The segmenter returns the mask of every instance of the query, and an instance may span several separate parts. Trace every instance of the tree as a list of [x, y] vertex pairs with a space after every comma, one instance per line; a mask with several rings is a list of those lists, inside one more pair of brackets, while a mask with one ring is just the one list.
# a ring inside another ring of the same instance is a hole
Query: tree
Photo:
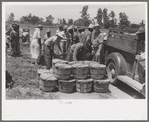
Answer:
[[73, 23], [73, 19], [68, 19], [68, 20], [67, 24], [70, 25], [74, 24]]
[[14, 16], [15, 18], [14, 13], [10, 13], [10, 15], [8, 15], [7, 21], [11, 23], [15, 22], [14, 21]]
[[97, 19], [97, 23], [100, 25], [102, 25], [102, 9], [100, 7], [97, 12], [96, 18], [95, 16], [94, 19]]
[[22, 16], [20, 19], [20, 23], [27, 23], [25, 24], [29, 23], [28, 18], [27, 16]]
[[111, 11], [109, 15], [110, 19], [111, 17], [111, 21], [112, 27], [114, 27], [116, 23], [115, 20], [116, 22], [115, 15], [114, 11]]
[[53, 23], [54, 17], [52, 15], [48, 15], [50, 16], [46, 17], [46, 22], [50, 25], [54, 24]]
[[108, 15], [108, 11], [105, 7], [103, 10], [103, 24], [105, 28], [105, 24], [106, 26], [108, 19], [109, 21]]
[[88, 9], [88, 5], [87, 5], [83, 7], [81, 13], [80, 11], [81, 15], [81, 16], [84, 21], [84, 26], [88, 26], [90, 24], [89, 17], [90, 19], [88, 12], [87, 14]]
[[37, 16], [31, 14], [31, 13], [27, 16], [22, 16], [20, 19], [20, 23], [32, 24], [36, 24], [43, 23], [43, 18], [41, 18]]
[[129, 19], [128, 21], [128, 16], [124, 13], [120, 12], [119, 14], [119, 18], [120, 22], [119, 20], [119, 25], [121, 28], [128, 27], [130, 23]]
[[80, 19], [78, 19], [74, 21], [74, 25], [79, 26], [84, 26], [84, 21], [81, 17]]
[[144, 20], [143, 19], [140, 23], [140, 26], [145, 26]]

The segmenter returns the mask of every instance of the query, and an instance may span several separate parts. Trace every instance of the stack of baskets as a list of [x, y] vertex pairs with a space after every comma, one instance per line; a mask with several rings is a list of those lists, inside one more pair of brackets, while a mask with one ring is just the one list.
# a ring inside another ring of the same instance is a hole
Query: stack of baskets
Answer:
[[74, 78], [76, 79], [76, 91], [82, 93], [86, 93], [91, 92], [92, 88], [93, 79], [90, 79], [89, 74], [90, 70], [89, 69], [89, 65], [87, 64], [82, 63], [84, 62], [79, 62], [81, 63], [76, 63], [72, 65], [73, 67], [74, 68], [72, 73]]
[[73, 79], [71, 78], [71, 74], [73, 67], [71, 65], [62, 63], [57, 63], [56, 62], [55, 67], [53, 71], [54, 75], [58, 80], [58, 88], [60, 92], [68, 93], [73, 92], [74, 87], [75, 83], [75, 79]]
[[90, 74], [91, 78], [95, 79], [93, 81], [93, 87], [95, 92], [103, 93], [108, 92], [109, 87], [109, 83], [110, 83], [109, 79], [105, 78], [106, 68], [106, 66], [102, 64], [100, 64], [97, 62], [92, 62], [94, 63], [89, 63], [90, 69]]
[[60, 92], [67, 93], [73, 92], [75, 86], [76, 91], [82, 93], [88, 93], [92, 91], [92, 89], [96, 92], [100, 93], [104, 93], [108, 91], [109, 85], [109, 79], [105, 78], [106, 68], [106, 66], [93, 61], [73, 61], [69, 62], [59, 59], [53, 59], [52, 62], [52, 66], [53, 70], [50, 70], [40, 69], [39, 68], [37, 77], [39, 80], [39, 86], [41, 90], [46, 91], [52, 91], [57, 87]]

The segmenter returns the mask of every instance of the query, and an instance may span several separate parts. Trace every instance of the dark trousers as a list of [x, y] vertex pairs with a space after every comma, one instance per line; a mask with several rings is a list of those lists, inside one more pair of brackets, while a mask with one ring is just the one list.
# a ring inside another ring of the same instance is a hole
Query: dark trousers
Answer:
[[73, 55], [73, 51], [74, 53], [73, 49], [69, 48], [69, 49], [67, 53], [66, 59], [64, 60], [68, 61], [72, 61]]
[[50, 50], [50, 46], [44, 44], [43, 49], [44, 47], [44, 55], [45, 61], [46, 69], [51, 69], [52, 67], [52, 57], [53, 53], [51, 49]]

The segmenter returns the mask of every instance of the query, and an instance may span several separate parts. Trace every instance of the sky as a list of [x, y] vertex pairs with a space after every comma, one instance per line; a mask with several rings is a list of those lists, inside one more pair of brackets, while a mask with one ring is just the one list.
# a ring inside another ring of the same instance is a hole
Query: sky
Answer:
[[10, 15], [11, 12], [13, 12], [15, 16], [15, 20], [19, 20], [21, 17], [22, 16], [31, 14], [34, 15], [41, 17], [45, 20], [47, 16], [52, 15], [55, 19], [54, 18], [54, 23], [56, 23], [59, 17], [60, 18], [65, 18], [67, 23], [68, 19], [71, 19], [75, 20], [81, 17], [80, 11], [82, 10], [83, 6], [88, 5], [88, 15], [89, 13], [92, 20], [96, 15], [98, 9], [101, 8], [103, 9], [106, 8], [108, 9], [108, 13], [113, 10], [115, 12], [117, 20], [118, 18], [119, 20], [119, 13], [121, 12], [125, 12], [128, 17], [129, 21], [133, 23], [140, 23], [142, 19], [145, 20], [146, 18], [147, 12], [146, 14], [147, 7], [147, 3], [143, 2], [66, 2], [59, 2], [55, 3], [49, 2], [34, 2], [30, 3], [20, 2], [17, 3], [11, 2], [4, 3], [6, 2], [2, 3], [5, 11], [5, 19], [7, 19], [7, 16]]

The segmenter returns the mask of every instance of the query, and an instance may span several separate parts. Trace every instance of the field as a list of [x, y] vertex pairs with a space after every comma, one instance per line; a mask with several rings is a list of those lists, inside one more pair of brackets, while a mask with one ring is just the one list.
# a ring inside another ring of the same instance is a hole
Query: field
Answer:
[[[14, 83], [15, 81], [13, 88], [11, 89], [6, 89], [6, 99], [57, 99], [66, 98], [68, 97], [67, 94], [63, 94], [57, 91], [59, 90], [55, 89], [55, 91], [48, 93], [50, 92], [44, 92], [39, 89], [37, 82], [37, 70], [35, 67], [35, 65], [31, 63], [32, 61], [30, 53], [27, 49], [29, 47], [24, 47], [20, 49], [23, 55], [23, 57], [18, 57], [14, 58], [7, 55], [6, 56], [6, 69], [9, 71], [13, 78]], [[101, 95], [95, 93], [83, 95], [82, 94], [74, 93], [73, 95], [71, 94], [70, 93], [69, 97], [76, 98], [80, 96], [82, 98], [91, 98], [106, 99], [113, 98], [110, 93], [103, 94], [99, 94]], [[44, 35], [45, 35], [48, 28], [50, 28], [51, 32], [51, 35], [55, 35], [56, 31], [59, 28], [55, 27], [44, 27], [44, 28], [41, 34], [43, 40]], [[23, 25], [19, 26], [22, 28], [29, 28], [30, 30], [31, 35], [33, 34], [35, 27], [36, 26], [27, 25], [29, 26]], [[46, 67], [40, 66], [40, 68], [44, 68]], [[103, 32], [108, 31], [106, 30], [102, 30]]]

